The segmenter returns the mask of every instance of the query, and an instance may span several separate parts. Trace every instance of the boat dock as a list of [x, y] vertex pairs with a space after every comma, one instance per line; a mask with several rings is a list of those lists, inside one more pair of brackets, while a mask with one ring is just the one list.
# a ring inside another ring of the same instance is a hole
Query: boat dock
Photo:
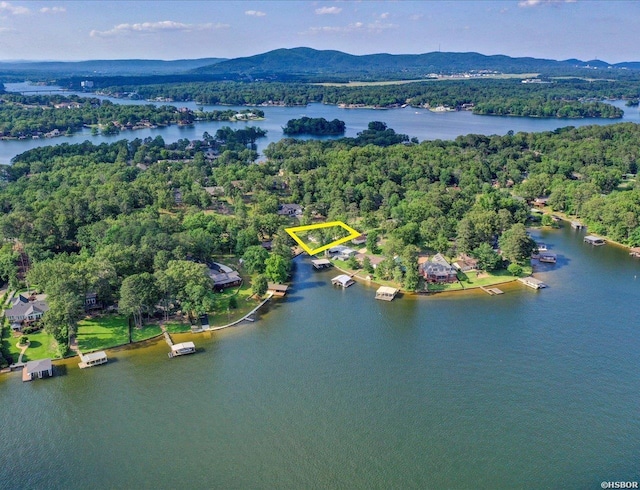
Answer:
[[490, 295], [497, 295], [504, 294], [504, 291], [500, 290], [499, 288], [491, 287], [486, 287], [482, 286], [480, 289]]
[[46, 372], [50, 378], [53, 374], [52, 363], [52, 359], [46, 358], [48, 359], [44, 359], [29, 361], [24, 365], [22, 375], [22, 381], [24, 382], [31, 381], [37, 377], [38, 378], [42, 379]]
[[395, 288], [385, 286], [381, 286], [376, 292], [375, 299], [380, 300], [388, 301], [392, 301], [400, 290]]
[[316, 259], [311, 261], [313, 266], [316, 270], [319, 270], [331, 267], [332, 266], [331, 262], [327, 259]]
[[168, 353], [169, 358], [195, 353], [196, 351], [195, 344], [190, 341], [186, 342], [175, 344], [171, 346], [171, 351], [172, 352]]
[[83, 354], [78, 351], [81, 361], [78, 365], [81, 369], [103, 364], [108, 362], [107, 354], [103, 351], [99, 351], [86, 354]]
[[540, 289], [548, 287], [545, 283], [531, 276], [528, 277], [520, 278], [519, 277], [518, 281], [529, 287], [533, 289]]
[[168, 357], [171, 358], [183, 355], [195, 353], [196, 351], [195, 345], [192, 341], [182, 343], [174, 344], [171, 338], [164, 325], [161, 325], [161, 327], [165, 340], [170, 347], [172, 351], [168, 353]]
[[589, 236], [585, 236], [583, 241], [588, 244], [590, 245], [597, 246], [601, 246], [605, 244], [606, 242], [605, 240], [599, 237], [592, 235], [587, 235]]

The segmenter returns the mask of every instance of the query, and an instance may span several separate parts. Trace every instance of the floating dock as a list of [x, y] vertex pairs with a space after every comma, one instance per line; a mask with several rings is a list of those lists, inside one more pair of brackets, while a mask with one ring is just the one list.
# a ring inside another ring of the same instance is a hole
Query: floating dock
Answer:
[[395, 288], [385, 286], [381, 286], [376, 292], [375, 299], [379, 300], [388, 301], [392, 301], [400, 290]]
[[504, 292], [498, 288], [492, 287], [481, 287], [481, 291], [482, 290], [490, 295], [497, 295], [504, 294]]
[[577, 221], [571, 221], [571, 227], [574, 229], [586, 229], [586, 226], [581, 223]]
[[78, 365], [81, 369], [92, 367], [98, 365], [104, 364], [108, 362], [107, 354], [103, 351], [92, 352], [92, 353], [85, 354], [79, 353], [81, 361]]
[[531, 276], [523, 278], [519, 278], [518, 281], [533, 289], [540, 289], [548, 287], [545, 283]]
[[316, 270], [319, 270], [331, 267], [332, 266], [331, 262], [327, 259], [315, 259], [311, 261], [313, 266]]
[[195, 353], [196, 351], [195, 344], [190, 341], [182, 343], [171, 345], [171, 351], [172, 352], [168, 353], [169, 358]]
[[605, 240], [599, 237], [592, 235], [587, 235], [589, 236], [585, 236], [583, 241], [588, 244], [595, 246], [601, 246], [605, 244], [606, 242]]
[[343, 288], [343, 289], [348, 287], [354, 284], [355, 282], [351, 277], [345, 274], [341, 274], [341, 275], [334, 277], [331, 281], [334, 286], [339, 286]]

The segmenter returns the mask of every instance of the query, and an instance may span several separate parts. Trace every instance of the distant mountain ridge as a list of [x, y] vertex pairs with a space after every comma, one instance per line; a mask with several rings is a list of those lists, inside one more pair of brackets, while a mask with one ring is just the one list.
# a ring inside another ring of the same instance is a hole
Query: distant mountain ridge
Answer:
[[433, 74], [453, 74], [467, 72], [493, 71], [503, 73], [523, 73], [568, 74], [577, 71], [598, 69], [623, 68], [634, 70], [640, 69], [640, 62], [630, 62], [611, 64], [599, 60], [585, 61], [574, 59], [562, 61], [524, 57], [515, 58], [504, 55], [485, 55], [473, 52], [461, 53], [434, 52], [414, 55], [373, 54], [369, 55], [353, 55], [339, 51], [323, 50], [302, 47], [290, 49], [279, 49], [252, 56], [227, 60], [208, 66], [197, 67], [191, 72], [200, 74], [245, 76], [255, 78], [319, 77], [331, 75], [351, 75], [356, 79], [371, 79], [395, 77], [423, 77]]
[[571, 59], [561, 61], [528, 57], [512, 57], [504, 55], [485, 55], [474, 52], [459, 53], [443, 52], [433, 52], [421, 54], [385, 54], [355, 55], [333, 50], [318, 50], [306, 47], [283, 48], [252, 56], [231, 59], [217, 58], [188, 59], [171, 61], [153, 60], [95, 60], [72, 62], [43, 61], [35, 62], [0, 62], [0, 75], [11, 76], [25, 75], [59, 77], [96, 77], [167, 76], [174, 82], [181, 77], [190, 80], [258, 80], [305, 81], [311, 82], [360, 80], [364, 81], [424, 78], [433, 74], [444, 75], [491, 72], [521, 74], [538, 73], [544, 76], [570, 75], [575, 76], [592, 76], [594, 71], [606, 72], [620, 76], [640, 70], [640, 62], [627, 62], [612, 64], [599, 60], [586, 61]]
[[140, 75], [150, 75], [154, 74], [163, 75], [182, 73], [204, 66], [212, 66], [221, 61], [226, 61], [226, 58], [203, 58], [197, 59], [173, 60], [169, 61], [161, 60], [136, 59], [114, 60], [92, 60], [72, 62], [54, 61], [18, 61], [0, 62], [0, 73], [24, 72], [39, 73], [45, 73], [55, 75], [95, 76]]

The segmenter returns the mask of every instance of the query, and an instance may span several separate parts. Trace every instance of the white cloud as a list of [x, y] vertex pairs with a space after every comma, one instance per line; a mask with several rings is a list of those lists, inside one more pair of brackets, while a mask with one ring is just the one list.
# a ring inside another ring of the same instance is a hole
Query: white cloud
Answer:
[[263, 17], [267, 15], [265, 12], [253, 10], [248, 10], [244, 12], [246, 14], [244, 15], [259, 17]]
[[14, 6], [9, 3], [10, 2], [2, 1], [0, 3], [0, 13], [5, 12], [14, 15], [18, 15], [27, 14], [31, 11], [28, 8], [20, 6]]
[[417, 21], [423, 18], [424, 16], [424, 14], [414, 14], [410, 16], [409, 19], [413, 21]]
[[305, 32], [308, 34], [335, 33], [365, 32], [378, 33], [384, 30], [398, 28], [397, 24], [382, 23], [377, 21], [372, 23], [366, 24], [362, 22], [357, 22], [349, 24], [345, 26], [328, 26], [312, 27]]
[[44, 7], [40, 9], [40, 13], [61, 13], [66, 12], [66, 8], [62, 7]]
[[315, 14], [319, 15], [334, 14], [339, 14], [342, 10], [342, 8], [333, 6], [335, 7], [322, 7], [315, 10]]
[[390, 14], [389, 12], [384, 12], [386, 13], [382, 13], [380, 16], [381, 19], [385, 19], [389, 18]]
[[533, 7], [541, 5], [557, 4], [566, 3], [574, 3], [578, 0], [523, 0], [518, 3], [518, 6], [524, 8]]
[[109, 30], [105, 31], [92, 30], [89, 35], [95, 37], [105, 37], [116, 36], [122, 34], [139, 33], [176, 32], [186, 32], [221, 29], [225, 29], [231, 27], [227, 24], [214, 24], [210, 23], [202, 24], [188, 24], [172, 21], [160, 21], [158, 22], [147, 22], [131, 24], [126, 23], [120, 24]]
[[0, 33], [11, 32], [16, 32], [16, 30], [15, 28], [5, 27], [0, 27]]

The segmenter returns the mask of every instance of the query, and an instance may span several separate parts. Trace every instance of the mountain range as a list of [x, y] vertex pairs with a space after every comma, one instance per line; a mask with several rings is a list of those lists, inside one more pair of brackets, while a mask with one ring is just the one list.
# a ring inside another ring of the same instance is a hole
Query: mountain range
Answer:
[[278, 49], [257, 55], [232, 59], [214, 58], [169, 61], [155, 60], [105, 60], [70, 62], [0, 62], [0, 75], [29, 74], [33, 76], [80, 76], [89, 77], [171, 75], [173, 80], [178, 76], [193, 79], [269, 80], [328, 81], [367, 80], [383, 80], [421, 78], [434, 74], [453, 74], [478, 72], [521, 73], [537, 73], [550, 76], [568, 75], [577, 76], [594, 76], [594, 72], [606, 71], [607, 76], [618, 77], [640, 69], [640, 62], [629, 62], [610, 64], [600, 60], [581, 61], [577, 59], [557, 60], [522, 57], [516, 58], [504, 55], [485, 55], [473, 52], [463, 53], [435, 52], [420, 54], [388, 54], [354, 55], [339, 51], [301, 48]]

